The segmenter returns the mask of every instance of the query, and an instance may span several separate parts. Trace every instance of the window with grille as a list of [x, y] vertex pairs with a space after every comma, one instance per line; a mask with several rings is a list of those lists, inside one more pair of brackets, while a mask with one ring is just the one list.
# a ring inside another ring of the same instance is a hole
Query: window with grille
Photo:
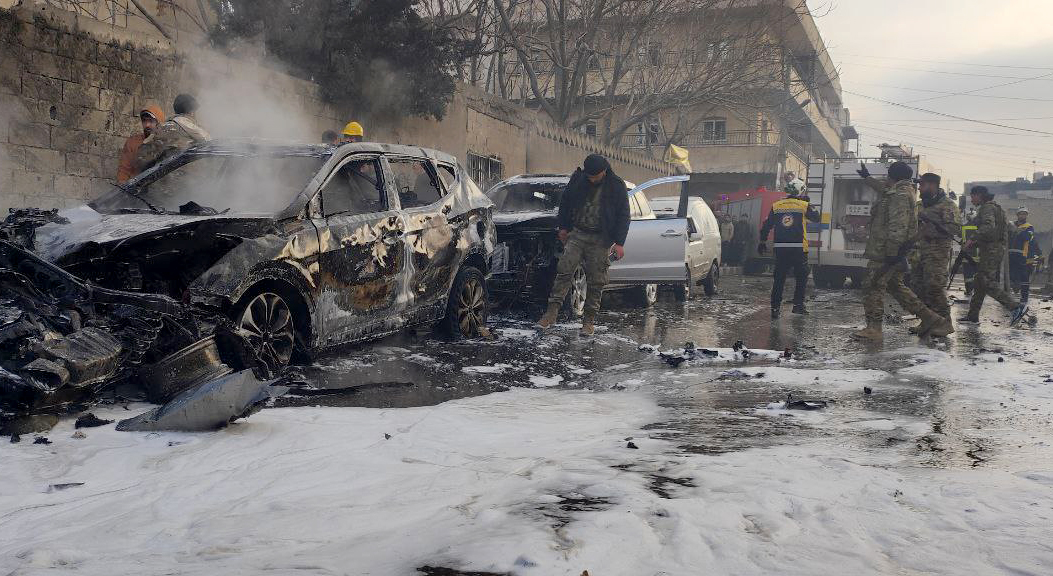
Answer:
[[703, 142], [722, 142], [726, 140], [726, 119], [708, 119], [703, 121], [702, 130]]
[[499, 181], [503, 178], [503, 165], [499, 157], [488, 156], [484, 156], [468, 152], [468, 171], [471, 178], [484, 190], [488, 188]]

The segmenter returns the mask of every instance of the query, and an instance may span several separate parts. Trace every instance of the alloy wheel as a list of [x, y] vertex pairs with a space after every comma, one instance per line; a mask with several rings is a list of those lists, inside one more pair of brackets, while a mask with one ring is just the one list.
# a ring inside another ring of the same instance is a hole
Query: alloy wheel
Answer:
[[457, 298], [456, 315], [459, 329], [462, 335], [470, 337], [478, 335], [485, 321], [486, 298], [482, 283], [478, 278], [468, 277], [465, 281]]
[[263, 361], [273, 370], [290, 364], [294, 347], [295, 329], [290, 308], [283, 298], [275, 293], [263, 292], [253, 298], [246, 307], [240, 319], [239, 328]]
[[587, 295], [587, 278], [585, 270], [581, 265], [575, 271], [573, 276], [570, 301], [571, 311], [574, 317], [578, 317], [583, 315], [585, 303]]

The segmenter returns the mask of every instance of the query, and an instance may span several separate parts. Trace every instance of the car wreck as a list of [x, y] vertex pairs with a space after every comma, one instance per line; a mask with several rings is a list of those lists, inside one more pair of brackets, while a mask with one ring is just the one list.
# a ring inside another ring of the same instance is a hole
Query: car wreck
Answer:
[[[486, 334], [488, 261], [495, 237], [490, 202], [450, 155], [415, 147], [366, 143], [339, 146], [291, 145], [245, 141], [214, 141], [185, 150], [85, 205], [61, 211], [15, 210], [2, 225], [0, 251], [0, 347], [0, 421], [11, 422], [30, 414], [61, 414], [89, 404], [103, 388], [134, 380], [154, 403], [181, 397], [181, 407], [225, 395], [223, 390], [193, 395], [217, 382], [228, 382], [231, 419], [264, 401], [290, 377], [276, 378], [293, 360], [306, 360], [326, 349], [388, 334], [406, 327], [437, 323], [454, 336], [471, 337]], [[235, 375], [251, 370], [256, 380]]]

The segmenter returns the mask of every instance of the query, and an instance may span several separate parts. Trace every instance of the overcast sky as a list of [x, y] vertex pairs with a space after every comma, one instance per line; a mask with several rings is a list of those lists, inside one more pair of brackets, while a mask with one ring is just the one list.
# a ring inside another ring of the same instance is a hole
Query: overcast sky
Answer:
[[[808, 0], [831, 55], [840, 72], [844, 98], [861, 137], [861, 155], [876, 155], [875, 144], [884, 142], [909, 144], [935, 164], [954, 190], [961, 191], [964, 181], [1013, 179], [1037, 171], [1053, 171], [1053, 136], [962, 121], [884, 104], [846, 91], [961, 117], [1053, 133], [1053, 0]], [[939, 92], [958, 93], [977, 90], [974, 95], [950, 96]], [[977, 89], [1010, 83], [1015, 84], [982, 90]], [[1045, 75], [1043, 79], [1017, 81]]]

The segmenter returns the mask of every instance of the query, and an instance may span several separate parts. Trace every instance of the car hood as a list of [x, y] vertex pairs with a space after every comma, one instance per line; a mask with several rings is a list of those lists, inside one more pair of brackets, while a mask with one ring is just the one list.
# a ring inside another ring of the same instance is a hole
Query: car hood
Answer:
[[547, 223], [556, 219], [557, 215], [557, 211], [533, 211], [531, 212], [522, 212], [494, 213], [493, 218], [495, 226], [501, 227], [527, 223]]
[[223, 215], [201, 216], [141, 213], [125, 214], [102, 214], [85, 205], [60, 211], [58, 215], [67, 218], [70, 223], [50, 223], [36, 229], [33, 250], [48, 262], [54, 262], [90, 243], [100, 245], [116, 243], [133, 238], [167, 231], [204, 221], [260, 220], [269, 222], [269, 218], [232, 217]]

